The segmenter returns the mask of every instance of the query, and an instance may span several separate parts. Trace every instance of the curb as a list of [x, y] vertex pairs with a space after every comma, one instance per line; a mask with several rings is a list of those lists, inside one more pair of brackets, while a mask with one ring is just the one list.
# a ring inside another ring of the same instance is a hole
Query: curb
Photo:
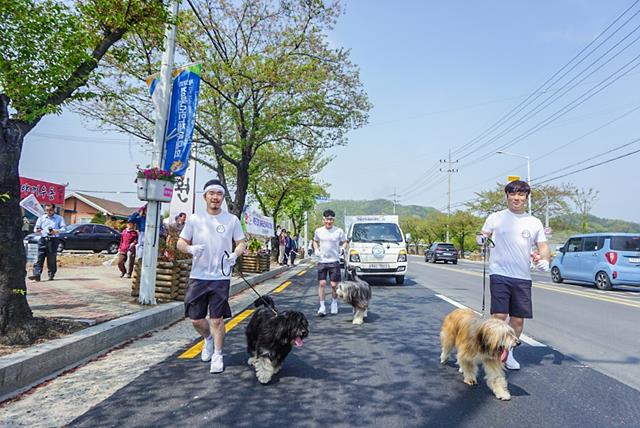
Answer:
[[[77, 366], [131, 339], [184, 318], [184, 302], [177, 301], [160, 305], [84, 329], [73, 334], [25, 349], [0, 358], [0, 402], [7, 400], [42, 382], [55, 377], [62, 372]], [[257, 284], [276, 277], [290, 269], [287, 265], [245, 279], [252, 285]], [[249, 288], [242, 278], [231, 281], [230, 296], [235, 295]]]

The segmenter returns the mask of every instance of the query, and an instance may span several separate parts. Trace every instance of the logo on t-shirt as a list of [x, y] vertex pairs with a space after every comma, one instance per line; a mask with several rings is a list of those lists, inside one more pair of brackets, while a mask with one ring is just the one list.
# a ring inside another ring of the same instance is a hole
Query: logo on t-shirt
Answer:
[[531, 235], [530, 231], [525, 229], [525, 230], [522, 231], [521, 236], [526, 239], [528, 239], [532, 236]]
[[225, 229], [224, 225], [219, 225], [216, 227], [216, 231], [221, 234], [225, 232], [226, 229]]

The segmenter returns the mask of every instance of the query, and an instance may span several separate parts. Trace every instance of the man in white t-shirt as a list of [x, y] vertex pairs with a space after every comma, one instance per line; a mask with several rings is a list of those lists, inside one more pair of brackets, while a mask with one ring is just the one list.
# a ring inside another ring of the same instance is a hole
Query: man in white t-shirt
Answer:
[[[192, 214], [182, 229], [177, 245], [179, 250], [193, 255], [190, 277], [184, 301], [185, 307], [185, 315], [190, 318], [195, 329], [205, 339], [200, 358], [204, 361], [210, 361], [210, 373], [221, 373], [224, 369], [222, 350], [225, 332], [224, 319], [232, 316], [228, 300], [232, 267], [245, 248], [245, 237], [239, 219], [221, 208], [224, 200], [225, 189], [219, 180], [214, 179], [207, 182], [204, 187], [204, 197], [206, 204], [206, 214]], [[232, 252], [233, 241], [237, 245]], [[209, 311], [209, 322], [205, 319]]]
[[326, 276], [329, 276], [332, 291], [331, 314], [338, 314], [338, 308], [336, 288], [341, 279], [339, 258], [340, 248], [345, 247], [347, 242], [344, 231], [340, 228], [334, 226], [335, 216], [335, 212], [329, 209], [324, 211], [323, 216], [323, 220], [324, 226], [315, 230], [313, 241], [314, 253], [319, 256], [318, 271], [319, 288], [318, 291], [320, 303], [318, 314], [320, 316], [326, 316], [325, 299]]
[[[526, 201], [531, 190], [526, 181], [511, 181], [505, 188], [507, 209], [489, 215], [482, 228], [482, 237], [478, 243], [483, 244], [483, 237], [490, 237], [496, 246], [491, 249], [489, 264], [490, 277], [491, 311], [492, 316], [506, 321], [509, 317], [509, 323], [514, 329], [518, 337], [522, 334], [525, 318], [532, 318], [531, 281], [530, 267], [532, 258], [537, 269], [543, 271], [549, 271], [550, 253], [542, 223], [536, 218], [525, 212]], [[511, 349], [506, 360], [506, 367], [513, 370], [519, 369], [520, 365], [514, 357]], [[538, 253], [531, 253], [534, 246], [538, 247]]]

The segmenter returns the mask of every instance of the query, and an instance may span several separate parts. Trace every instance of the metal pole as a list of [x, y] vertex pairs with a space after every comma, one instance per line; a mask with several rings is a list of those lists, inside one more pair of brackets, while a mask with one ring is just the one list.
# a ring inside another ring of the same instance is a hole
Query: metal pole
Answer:
[[451, 151], [449, 148], [448, 165], [447, 171], [448, 177], [448, 191], [447, 193], [448, 197], [447, 214], [446, 237], [446, 242], [450, 242], [450, 227], [449, 222], [450, 224], [451, 206], [451, 176], [452, 172]]
[[[172, 84], [172, 74], [174, 59], [176, 28], [175, 24], [171, 24], [166, 27], [164, 49], [159, 84], [156, 90], [161, 92], [155, 100], [155, 122], [154, 143], [152, 151], [152, 167], [162, 167], [164, 154], [164, 141]], [[149, 201], [147, 205], [141, 275], [140, 281], [139, 304], [156, 304], [155, 293], [155, 282], [157, 266], [157, 260], [159, 241], [159, 229], [161, 210], [161, 203], [156, 201]], [[178, 1], [172, 0], [169, 2], [170, 18], [172, 19], [178, 15]]]

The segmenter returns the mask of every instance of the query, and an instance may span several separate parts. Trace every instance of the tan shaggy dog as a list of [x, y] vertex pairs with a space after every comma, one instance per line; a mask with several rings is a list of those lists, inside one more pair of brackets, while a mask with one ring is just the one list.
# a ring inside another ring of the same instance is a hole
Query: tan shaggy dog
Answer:
[[504, 321], [495, 318], [483, 319], [470, 309], [457, 309], [445, 316], [440, 335], [442, 352], [440, 359], [441, 365], [446, 363], [453, 348], [457, 348], [457, 364], [466, 384], [473, 385], [477, 384], [478, 365], [483, 364], [487, 385], [499, 400], [510, 400], [511, 396], [508, 390], [503, 365], [507, 357], [508, 351], [519, 343], [514, 330]]

